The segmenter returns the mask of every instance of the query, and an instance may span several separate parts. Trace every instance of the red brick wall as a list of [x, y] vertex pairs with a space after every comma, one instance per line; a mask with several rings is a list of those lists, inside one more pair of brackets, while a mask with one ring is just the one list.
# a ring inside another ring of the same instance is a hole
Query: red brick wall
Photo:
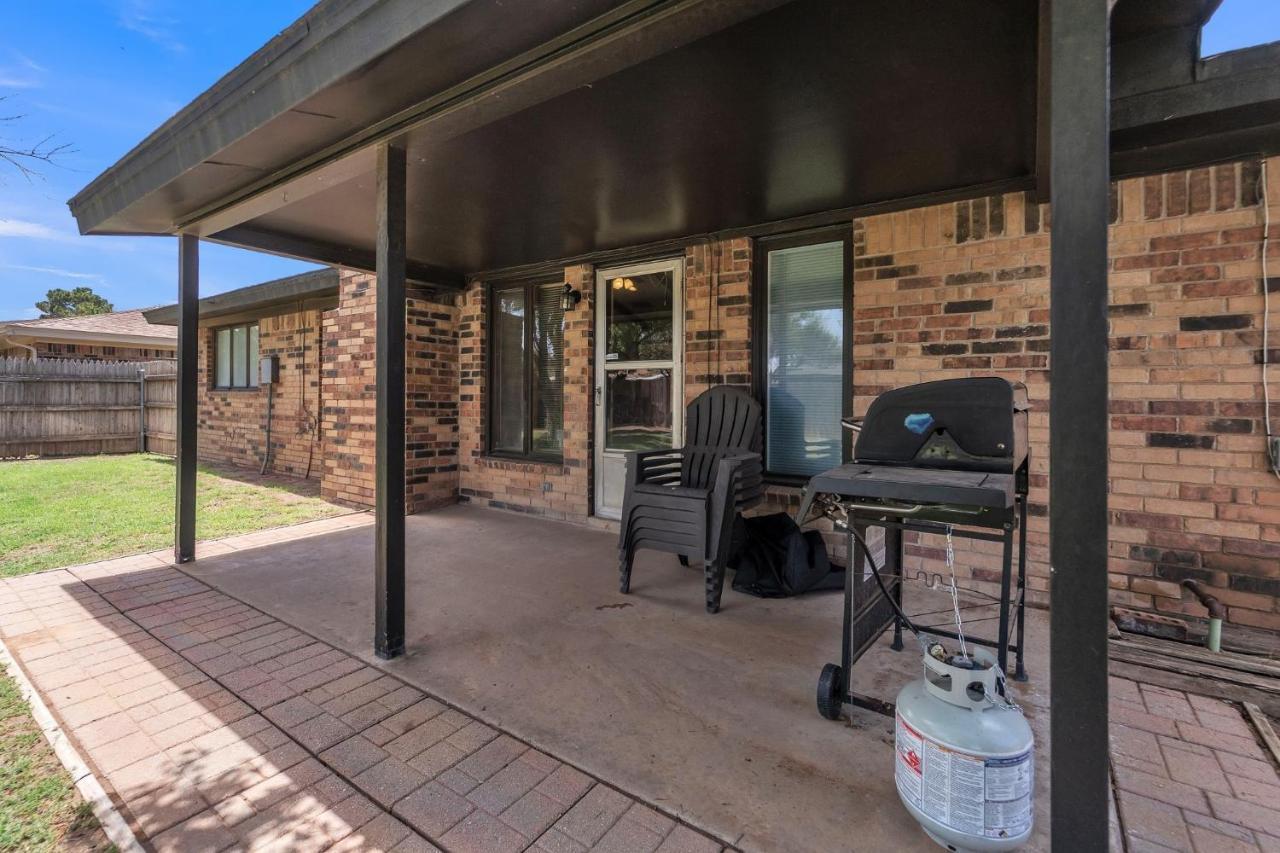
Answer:
[[[1177, 586], [1182, 578], [1207, 580], [1230, 609], [1231, 622], [1280, 629], [1280, 482], [1265, 467], [1259, 366], [1262, 321], [1261, 236], [1257, 161], [1120, 182], [1114, 191], [1111, 236], [1111, 561], [1112, 601], [1118, 605], [1173, 614], [1203, 612]], [[865, 240], [855, 263], [855, 408], [862, 413], [877, 393], [902, 384], [972, 374], [1001, 374], [1026, 383], [1032, 400], [1031, 587], [1041, 602], [1047, 589], [1048, 279], [1047, 211], [1017, 194], [870, 218], [860, 222]], [[979, 581], [990, 580], [998, 566], [992, 548], [962, 553], [962, 561]], [[937, 542], [912, 546], [916, 564], [938, 560]], [[1273, 216], [1280, 196], [1280, 160], [1270, 163]]]
[[486, 455], [486, 355], [485, 288], [481, 282], [470, 283], [464, 296], [459, 325], [460, 392], [459, 471], [460, 499], [467, 502], [561, 519], [584, 520], [589, 516], [592, 497], [590, 470], [593, 450], [594, 270], [589, 264], [565, 268], [564, 280], [583, 293], [583, 300], [570, 312], [566, 313], [564, 334], [565, 364], [563, 457], [560, 464], [495, 458]]
[[752, 254], [751, 241], [745, 237], [731, 240], [697, 243], [687, 248], [685, 258], [685, 362], [684, 378], [686, 403], [712, 385], [727, 384], [750, 389], [751, 379], [750, 322], [750, 297]]
[[[1260, 379], [1262, 284], [1258, 162], [1245, 162], [1116, 183], [1112, 193], [1112, 289], [1111, 580], [1115, 604], [1171, 614], [1200, 613], [1176, 584], [1195, 576], [1215, 587], [1238, 624], [1280, 629], [1280, 482], [1265, 468]], [[883, 389], [934, 379], [994, 373], [1026, 383], [1033, 403], [1031, 431], [1030, 599], [1047, 601], [1048, 365], [1048, 210], [1018, 193], [864, 218], [852, 224], [855, 256], [854, 408], [861, 413]], [[457, 485], [462, 501], [576, 520], [588, 518], [591, 498], [593, 269], [576, 265], [564, 274], [586, 297], [566, 320], [565, 461], [554, 465], [493, 459], [485, 455], [484, 288], [471, 283], [455, 316], [458, 346]], [[686, 398], [690, 399], [714, 381], [749, 386], [751, 243], [741, 239], [688, 246], [685, 269]], [[326, 318], [326, 386], [342, 387], [327, 415], [326, 494], [357, 502], [371, 500], [372, 363], [372, 295], [360, 277], [344, 276], [342, 308]], [[960, 548], [960, 572], [978, 585], [991, 584], [999, 567], [994, 547], [982, 543]], [[914, 566], [938, 568], [940, 542], [914, 542], [909, 549]], [[1280, 223], [1280, 160], [1269, 168], [1273, 214]], [[794, 505], [795, 490], [774, 489], [770, 507]]]
[[[319, 445], [320, 379], [320, 313], [315, 310], [282, 314], [258, 319], [261, 356], [277, 355], [280, 365], [279, 382], [274, 386], [271, 425], [271, 458], [269, 470], [301, 477], [319, 475], [322, 452]], [[221, 390], [213, 387], [214, 374], [211, 358], [216, 327], [201, 327], [199, 346], [200, 391], [198, 421], [198, 453], [201, 459], [231, 464], [261, 467], [266, 444], [267, 387]]]
[[[339, 306], [323, 315], [323, 398], [322, 430], [325, 437], [322, 496], [337, 502], [371, 508], [375, 501], [376, 289], [373, 275], [342, 270], [339, 280]], [[458, 308], [452, 295], [412, 292], [406, 306], [406, 500], [409, 513], [455, 501], [457, 486], [457, 332]]]

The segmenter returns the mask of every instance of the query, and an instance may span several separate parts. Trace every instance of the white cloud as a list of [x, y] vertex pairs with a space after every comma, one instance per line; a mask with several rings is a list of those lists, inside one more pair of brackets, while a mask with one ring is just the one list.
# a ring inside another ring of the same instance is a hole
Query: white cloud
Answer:
[[33, 78], [16, 74], [0, 69], [0, 89], [21, 89], [36, 88], [40, 86], [39, 82]]
[[102, 274], [78, 272], [54, 267], [46, 267], [17, 264], [2, 264], [3, 268], [45, 274], [80, 280], [86, 280], [103, 281]]
[[33, 239], [41, 239], [58, 240], [65, 239], [69, 236], [39, 223], [16, 220], [6, 220], [0, 219], [0, 237], [9, 237]]
[[152, 0], [126, 0], [121, 6], [118, 17], [118, 24], [125, 29], [137, 33], [167, 50], [174, 52], [183, 52], [186, 48], [173, 32], [178, 22], [174, 17], [158, 13]]
[[18, 51], [13, 51], [13, 54], [22, 65], [27, 68], [38, 73], [46, 73], [47, 69], [26, 55]]

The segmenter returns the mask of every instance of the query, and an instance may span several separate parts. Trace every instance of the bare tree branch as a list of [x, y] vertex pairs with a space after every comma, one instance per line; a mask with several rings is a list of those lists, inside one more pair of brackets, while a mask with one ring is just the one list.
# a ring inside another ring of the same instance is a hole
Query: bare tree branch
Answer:
[[[49, 135], [32, 145], [26, 145], [7, 142], [0, 136], [0, 163], [7, 164], [30, 182], [41, 176], [40, 164], [57, 165], [57, 159], [63, 155], [73, 153], [75, 149], [68, 143], [55, 144], [53, 135]], [[12, 123], [25, 119], [25, 114], [0, 116], [0, 123]], [[9, 98], [7, 96], [0, 96], [0, 104]]]

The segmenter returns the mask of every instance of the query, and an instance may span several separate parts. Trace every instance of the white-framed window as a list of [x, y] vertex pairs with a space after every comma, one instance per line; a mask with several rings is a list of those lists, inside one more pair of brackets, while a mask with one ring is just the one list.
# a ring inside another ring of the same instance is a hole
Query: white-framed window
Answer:
[[214, 341], [214, 388], [254, 388], [258, 386], [259, 328], [256, 323], [248, 323], [216, 329]]

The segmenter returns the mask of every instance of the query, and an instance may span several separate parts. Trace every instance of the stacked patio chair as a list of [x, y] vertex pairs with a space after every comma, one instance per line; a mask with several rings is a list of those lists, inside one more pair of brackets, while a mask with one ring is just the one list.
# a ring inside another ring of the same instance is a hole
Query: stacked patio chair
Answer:
[[732, 387], [714, 387], [702, 393], [686, 409], [684, 447], [672, 450], [635, 451], [627, 454], [627, 475], [619, 538], [620, 592], [628, 594], [634, 553], [642, 548], [675, 553], [686, 566], [690, 559], [703, 561], [707, 613], [719, 611], [726, 564], [730, 556], [733, 527], [737, 514], [759, 503], [763, 496], [761, 407], [749, 394]]

